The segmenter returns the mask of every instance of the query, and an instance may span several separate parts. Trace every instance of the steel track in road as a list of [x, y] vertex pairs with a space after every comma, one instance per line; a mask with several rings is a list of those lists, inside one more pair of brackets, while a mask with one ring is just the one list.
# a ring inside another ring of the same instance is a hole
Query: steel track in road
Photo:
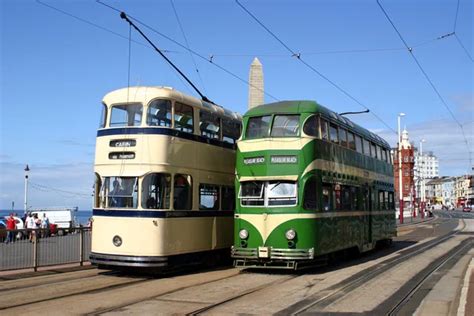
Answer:
[[273, 281], [268, 284], [264, 284], [259, 286], [252, 289], [249, 289], [239, 294], [221, 301], [196, 310], [192, 312], [185, 314], [189, 316], [194, 315], [199, 315], [205, 312], [210, 311], [215, 308], [236, 300], [259, 291], [267, 289], [273, 286], [278, 285], [291, 280], [299, 276], [295, 275], [293, 276], [289, 276]]
[[407, 250], [400, 252], [400, 256], [385, 260], [373, 266], [363, 270], [337, 284], [336, 284], [301, 301], [292, 305], [289, 307], [276, 313], [278, 315], [295, 315], [300, 314], [314, 308], [322, 309], [348, 294], [353, 290], [359, 287], [373, 278], [387, 271], [397, 265], [419, 254], [435, 247], [451, 238], [459, 232], [455, 231], [422, 244], [414, 246]]
[[154, 295], [131, 301], [127, 302], [126, 304], [122, 304], [118, 305], [108, 308], [97, 310], [96, 309], [93, 313], [89, 313], [85, 315], [98, 315], [119, 310], [124, 308], [135, 304], [140, 303], [153, 299], [158, 299], [161, 297], [178, 292], [191, 287], [199, 286], [212, 283], [218, 281], [229, 279], [235, 277], [240, 274], [235, 275], [227, 276], [221, 278], [217, 278], [210, 281], [202, 282], [196, 284], [184, 286], [168, 291], [162, 293], [158, 295]]
[[[440, 280], [448, 270], [454, 266], [459, 260], [463, 256], [471, 249], [474, 238], [469, 238], [464, 240], [457, 246], [444, 255], [437, 259], [431, 264], [420, 272], [413, 278], [411, 279], [395, 293], [372, 312], [377, 315], [383, 314], [388, 315], [406, 315], [414, 313], [428, 292], [429, 291], [423, 290], [424, 285], [431, 284], [426, 288], [429, 288]], [[393, 306], [387, 309], [386, 306]]]

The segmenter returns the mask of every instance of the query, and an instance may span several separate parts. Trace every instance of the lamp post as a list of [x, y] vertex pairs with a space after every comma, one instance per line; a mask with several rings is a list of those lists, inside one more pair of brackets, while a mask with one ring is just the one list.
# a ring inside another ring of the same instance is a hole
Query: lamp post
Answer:
[[424, 180], [424, 172], [425, 166], [423, 157], [422, 144], [427, 140], [423, 139], [420, 142], [420, 179], [421, 183], [420, 187], [421, 211], [421, 216], [422, 220], [424, 218], [425, 206], [425, 199]]
[[28, 164], [27, 164], [24, 170], [25, 172], [25, 185], [24, 202], [24, 211], [26, 214], [28, 207], [28, 177], [30, 169], [29, 168]]
[[399, 113], [398, 118], [398, 149], [399, 179], [399, 216], [400, 224], [403, 224], [403, 211], [404, 207], [403, 203], [403, 199], [402, 174], [402, 158], [401, 151], [402, 153], [401, 136], [401, 130], [400, 125], [401, 117], [405, 116], [405, 114], [403, 113]]

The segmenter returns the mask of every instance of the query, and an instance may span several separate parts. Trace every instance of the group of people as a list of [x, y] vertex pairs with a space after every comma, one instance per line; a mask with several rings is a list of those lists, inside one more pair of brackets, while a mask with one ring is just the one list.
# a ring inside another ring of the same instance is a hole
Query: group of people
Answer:
[[[47, 237], [49, 234], [49, 228], [50, 222], [45, 212], [42, 218], [39, 218], [38, 213], [27, 212], [22, 219], [25, 224], [28, 234], [28, 238], [30, 242], [36, 241], [38, 237]], [[23, 227], [18, 227], [17, 223], [17, 219], [15, 217], [16, 214], [11, 213], [6, 220], [7, 237], [5, 243], [15, 242], [15, 238], [16, 230]], [[38, 232], [39, 228], [41, 230]]]
[[49, 232], [49, 219], [46, 214], [45, 212], [42, 217], [41, 220], [38, 216], [38, 212], [33, 214], [29, 212], [25, 216], [24, 220], [25, 226], [29, 231], [28, 232], [28, 237], [30, 242], [36, 241], [39, 236], [36, 231], [37, 229], [41, 229], [41, 237], [47, 237]]

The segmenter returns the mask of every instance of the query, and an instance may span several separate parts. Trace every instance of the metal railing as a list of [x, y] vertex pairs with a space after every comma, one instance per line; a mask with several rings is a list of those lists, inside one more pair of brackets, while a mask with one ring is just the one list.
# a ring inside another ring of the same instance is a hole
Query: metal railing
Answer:
[[33, 268], [36, 272], [38, 267], [75, 263], [79, 263], [81, 266], [85, 262], [89, 261], [89, 257], [91, 249], [91, 231], [90, 227], [77, 227], [70, 230], [65, 235], [53, 234], [48, 229], [21, 229], [13, 231], [13, 241], [7, 243], [7, 237], [0, 236], [0, 271], [22, 269]]

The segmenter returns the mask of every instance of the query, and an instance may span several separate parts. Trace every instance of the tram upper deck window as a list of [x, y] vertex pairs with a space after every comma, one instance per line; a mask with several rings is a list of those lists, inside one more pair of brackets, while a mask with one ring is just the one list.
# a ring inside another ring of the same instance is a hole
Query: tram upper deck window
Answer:
[[347, 140], [349, 148], [353, 150], [356, 150], [355, 136], [354, 133], [350, 132], [348, 132], [347, 135]]
[[371, 155], [373, 158], [377, 158], [376, 145], [374, 143], [370, 143], [371, 151]]
[[306, 135], [315, 137], [320, 138], [320, 132], [319, 121], [319, 117], [315, 115], [314, 115], [309, 118], [308, 118], [304, 124], [303, 129], [303, 131]]
[[329, 140], [329, 135], [328, 122], [322, 119], [320, 120], [321, 130], [321, 138], [324, 140]]
[[147, 117], [146, 121], [148, 126], [158, 126], [171, 127], [171, 101], [167, 100], [155, 100], [148, 106]]
[[200, 112], [200, 126], [201, 136], [212, 139], [220, 139], [220, 118], [217, 117], [209, 112], [202, 110]]
[[347, 147], [348, 147], [347, 135], [347, 131], [343, 128], [339, 128], [339, 132], [340, 142], [342, 146]]
[[356, 135], [355, 136], [355, 148], [357, 152], [362, 153], [363, 153], [363, 151], [362, 138], [360, 136]]
[[223, 141], [228, 143], [235, 144], [237, 139], [240, 137], [240, 133], [241, 127], [240, 123], [237, 121], [226, 119], [224, 118], [222, 121]]
[[241, 204], [245, 206], [264, 205], [264, 198], [263, 194], [264, 186], [264, 182], [254, 181], [249, 181], [247, 182], [241, 182], [240, 185], [239, 197], [241, 200]]
[[254, 117], [249, 118], [247, 125], [245, 136], [246, 139], [250, 139], [263, 138], [268, 137], [270, 123], [271, 119], [270, 115], [266, 116], [262, 116]]
[[338, 130], [338, 129], [337, 125], [333, 124], [330, 124], [329, 130], [330, 134], [330, 141], [334, 143], [339, 143]]
[[164, 173], [153, 173], [148, 175], [144, 178], [142, 182], [142, 186], [141, 203], [143, 208], [152, 209], [170, 209], [171, 175]]
[[180, 130], [189, 133], [193, 133], [194, 131], [193, 118], [193, 109], [191, 106], [185, 105], [177, 102], [175, 103], [174, 120], [174, 129]]
[[272, 137], [291, 137], [299, 135], [299, 115], [275, 115], [272, 127], [271, 134]]
[[368, 140], [364, 139], [363, 140], [363, 150], [364, 154], [370, 156], [370, 144]]
[[103, 128], [106, 126], [107, 110], [107, 106], [105, 104], [101, 104], [103, 105], [101, 113], [101, 116], [99, 124], [99, 128]]
[[117, 208], [137, 208], [138, 202], [138, 177], [105, 177], [104, 180], [103, 193], [107, 198], [107, 202], [106, 207]]
[[110, 127], [129, 126], [140, 126], [142, 117], [142, 108], [143, 108], [141, 104], [123, 104], [119, 105], [113, 105], [111, 110]]

